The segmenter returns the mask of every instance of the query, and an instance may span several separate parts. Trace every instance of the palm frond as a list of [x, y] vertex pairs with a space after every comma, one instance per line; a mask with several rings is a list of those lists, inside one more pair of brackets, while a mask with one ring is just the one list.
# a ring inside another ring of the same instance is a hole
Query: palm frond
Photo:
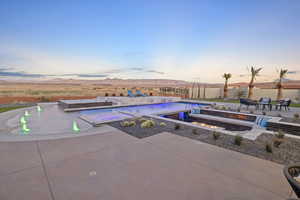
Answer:
[[232, 77], [231, 73], [224, 73], [222, 77], [227, 80], [231, 78]]
[[288, 71], [287, 69], [281, 69], [280, 72], [280, 78], [284, 78], [286, 75]]

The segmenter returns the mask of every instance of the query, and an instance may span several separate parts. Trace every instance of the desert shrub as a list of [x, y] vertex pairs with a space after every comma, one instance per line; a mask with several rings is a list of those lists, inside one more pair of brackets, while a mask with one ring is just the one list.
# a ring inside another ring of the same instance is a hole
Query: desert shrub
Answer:
[[283, 139], [285, 135], [285, 134], [282, 130], [278, 130], [277, 134], [275, 136], [280, 139]]
[[281, 145], [283, 141], [280, 139], [276, 139], [273, 141], [273, 145], [277, 148], [279, 148], [280, 144]]
[[50, 102], [50, 99], [44, 96], [42, 96], [41, 98], [40, 96], [40, 101], [43, 102]]
[[151, 128], [155, 126], [155, 122], [152, 120], [147, 120], [141, 123], [141, 128]]
[[133, 127], [136, 126], [136, 122], [134, 121], [130, 121], [129, 124], [129, 126]]
[[235, 94], [238, 99], [242, 98], [242, 97], [246, 96], [246, 91], [242, 90], [240, 90], [235, 93], [237, 94]]
[[294, 116], [295, 119], [299, 119], [299, 114], [297, 113], [295, 113]]
[[130, 126], [130, 122], [129, 121], [125, 121], [121, 123], [121, 126], [125, 127], [129, 127]]
[[291, 168], [288, 170], [290, 175], [293, 177], [298, 177], [300, 173], [300, 172], [299, 168]]
[[109, 94], [107, 93], [105, 93], [105, 96], [109, 96]]
[[123, 93], [120, 93], [120, 96], [124, 96]]
[[213, 133], [213, 138], [214, 140], [218, 140], [220, 136], [220, 133], [215, 131]]
[[155, 126], [155, 121], [153, 119], [149, 119], [151, 120], [148, 120], [148, 124], [149, 123], [151, 127]]
[[193, 129], [192, 132], [194, 135], [198, 135], [197, 129]]
[[166, 126], [166, 123], [165, 122], [161, 122], [160, 125], [161, 126]]
[[240, 146], [242, 143], [243, 137], [239, 135], [236, 135], [234, 139], [234, 144]]
[[181, 126], [179, 125], [181, 124], [175, 124], [174, 128], [175, 130], [179, 130]]
[[141, 123], [140, 127], [143, 128], [149, 128], [149, 126], [146, 122], [142, 122], [144, 123]]
[[140, 118], [139, 121], [141, 123], [145, 122], [146, 121], [148, 120], [145, 118]]
[[265, 146], [266, 152], [271, 153], [273, 152], [272, 145], [268, 143], [267, 142]]

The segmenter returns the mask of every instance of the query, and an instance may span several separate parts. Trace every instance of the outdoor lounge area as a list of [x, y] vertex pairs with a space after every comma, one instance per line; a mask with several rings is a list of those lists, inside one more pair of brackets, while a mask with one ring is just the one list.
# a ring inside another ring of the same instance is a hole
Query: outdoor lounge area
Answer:
[[259, 101], [248, 99], [242, 98], [240, 99], [240, 103], [241, 107], [243, 105], [247, 106], [247, 109], [251, 106], [255, 107], [255, 109], [267, 110], [272, 111], [273, 107], [276, 110], [280, 110], [285, 109], [285, 111], [288, 111], [291, 103], [291, 99], [288, 98], [280, 100], [273, 104], [271, 98], [267, 97], [263, 97], [259, 99]]

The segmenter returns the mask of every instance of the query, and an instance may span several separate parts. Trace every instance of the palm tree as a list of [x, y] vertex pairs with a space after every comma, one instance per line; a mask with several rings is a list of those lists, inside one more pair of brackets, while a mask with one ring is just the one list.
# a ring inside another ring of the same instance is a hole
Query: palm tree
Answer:
[[281, 69], [279, 75], [279, 79], [277, 85], [278, 92], [277, 95], [277, 100], [280, 101], [278, 100], [282, 99], [282, 91], [283, 87], [282, 82], [283, 79], [286, 75], [288, 71], [287, 69]]
[[248, 98], [251, 99], [253, 95], [254, 81], [257, 76], [259, 76], [259, 72], [263, 69], [261, 68], [257, 68], [257, 69], [252, 66], [251, 69], [251, 79], [248, 86], [249, 87], [248, 94]]
[[224, 91], [224, 98], [227, 98], [228, 96], [228, 81], [232, 76], [232, 74], [228, 73], [224, 73], [223, 76], [224, 80], [225, 78]]

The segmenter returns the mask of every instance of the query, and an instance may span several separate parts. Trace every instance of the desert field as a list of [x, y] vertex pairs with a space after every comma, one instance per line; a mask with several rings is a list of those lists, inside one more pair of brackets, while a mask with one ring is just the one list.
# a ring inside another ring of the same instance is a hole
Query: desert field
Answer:
[[54, 83], [52, 84], [30, 83], [6, 83], [4, 84], [0, 84], [0, 104], [20, 103], [35, 102], [45, 102], [56, 101], [62, 99], [75, 99], [94, 98], [98, 96], [127, 96], [127, 90], [130, 89], [135, 93], [137, 89], [145, 93], [154, 95], [158, 95], [160, 89], [156, 88], [150, 88], [122, 87], [105, 85], [83, 84], [69, 84], [71, 83], [61, 84]]

